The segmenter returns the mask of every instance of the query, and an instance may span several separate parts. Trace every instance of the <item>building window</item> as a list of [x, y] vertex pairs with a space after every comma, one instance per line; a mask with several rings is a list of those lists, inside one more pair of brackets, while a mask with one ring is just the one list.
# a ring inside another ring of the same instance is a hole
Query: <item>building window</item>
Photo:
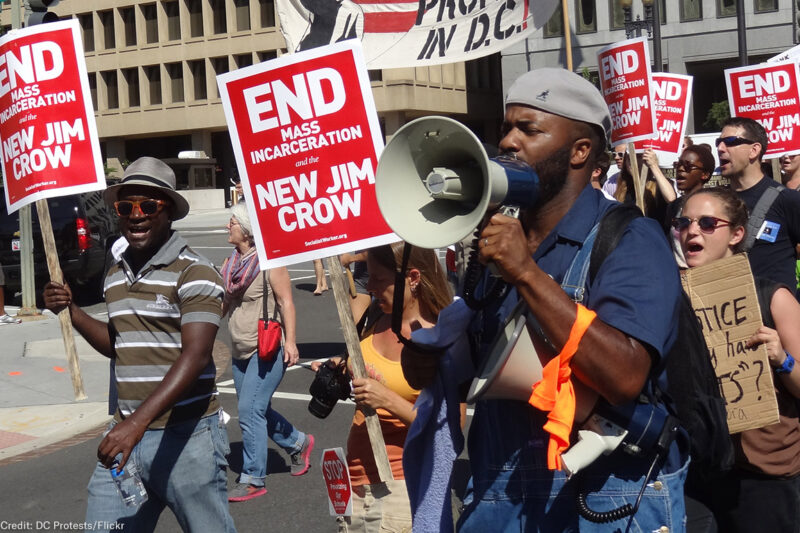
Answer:
[[115, 35], [113, 11], [109, 10], [107, 11], [102, 11], [98, 12], [98, 16], [102, 30], [103, 36], [103, 48], [107, 50], [115, 48]]
[[181, 36], [181, 31], [179, 9], [179, 5], [177, 1], [172, 1], [163, 3], [163, 6], [167, 22], [168, 40], [180, 40]]
[[82, 37], [83, 39], [85, 52], [93, 52], [95, 49], [93, 16], [90, 12], [89, 14], [82, 14], [77, 16], [82, 30]]
[[163, 103], [161, 84], [161, 71], [158, 65], [148, 66], [143, 68], [147, 81], [150, 97], [149, 105], [159, 105]]
[[277, 50], [271, 50], [269, 51], [265, 51], [257, 52], [258, 62], [263, 62], [271, 60], [277, 58]]
[[681, 0], [680, 5], [680, 21], [684, 22], [702, 20], [702, 0]]
[[660, 2], [659, 9], [659, 13], [660, 21], [661, 25], [665, 25], [667, 21], [667, 19], [666, 12], [667, 14], [666, 5], [666, 0], [661, 0]]
[[145, 30], [146, 42], [150, 44], [158, 42], [158, 25], [156, 4], [147, 4], [141, 6], [142, 13], [145, 24]]
[[576, 34], [597, 32], [596, 10], [595, 3], [594, 0], [576, 0], [575, 6], [576, 16]]
[[210, 0], [211, 9], [213, 14], [213, 28], [214, 34], [222, 34], [227, 32], [227, 21], [225, 0]]
[[250, 11], [249, 0], [235, 0], [234, 3], [236, 22], [236, 27], [237, 31], [248, 31], [251, 29], [250, 20]]
[[136, 37], [135, 12], [133, 7], [129, 7], [127, 8], [121, 8], [119, 12], [124, 28], [125, 46], [129, 47], [137, 45]]
[[754, 12], [757, 13], [773, 12], [778, 10], [778, 0], [754, 0]]
[[[211, 68], [213, 69], [213, 73], [215, 77], [225, 73], [229, 72], [229, 65], [227, 57], [217, 57], [210, 59]], [[215, 84], [216, 97], [219, 98], [219, 87]]]
[[183, 81], [184, 81], [182, 64], [180, 62], [176, 63], [171, 63], [166, 65], [166, 68], [170, 83], [171, 99], [171, 103], [180, 103], [185, 101]]
[[383, 81], [382, 70], [378, 69], [376, 70], [368, 70], [368, 78], [370, 82], [381, 82]]
[[92, 72], [93, 73], [88, 73], [88, 81], [93, 108], [96, 110], [98, 109], [97, 88], [97, 80], [96, 73]]
[[610, 30], [617, 30], [624, 29], [624, 11], [621, 6], [620, 0], [609, 0], [609, 8]]
[[207, 93], [205, 60], [189, 61], [189, 67], [192, 77], [194, 93], [194, 100], [204, 100], [208, 97]]
[[736, 8], [736, 0], [716, 0], [717, 6], [717, 16], [722, 17], [735, 16], [737, 11]]
[[252, 54], [248, 53], [246, 54], [234, 55], [234, 61], [237, 67], [237, 68], [241, 68], [249, 66], [253, 64]]
[[187, 0], [186, 4], [188, 9], [190, 30], [191, 37], [201, 37], [204, 35], [203, 26], [203, 22], [202, 5], [201, 0]]
[[545, 38], [554, 37], [560, 37], [564, 35], [563, 26], [563, 17], [562, 4], [559, 4], [554, 12], [543, 28], [543, 35]]
[[127, 85], [128, 99], [128, 107], [138, 107], [141, 105], [140, 94], [139, 77], [138, 68], [128, 68], [121, 71]]
[[274, 0], [259, 0], [260, 12], [260, 24], [262, 28], [268, 28], [275, 27], [275, 21]]
[[113, 71], [108, 71], [102, 72], [102, 76], [103, 82], [106, 88], [107, 104], [107, 109], [119, 109], [119, 98], [118, 89], [117, 70]]

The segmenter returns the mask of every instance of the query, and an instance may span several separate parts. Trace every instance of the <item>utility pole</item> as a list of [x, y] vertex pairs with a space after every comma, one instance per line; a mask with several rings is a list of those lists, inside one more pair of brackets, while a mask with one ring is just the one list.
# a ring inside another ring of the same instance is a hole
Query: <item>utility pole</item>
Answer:
[[[32, 205], [26, 205], [19, 210], [20, 237], [20, 257], [22, 304], [18, 314], [25, 316], [41, 314], [36, 306], [35, 289], [35, 278], [33, 254]], [[22, 25], [22, 0], [11, 0], [11, 9], [12, 29], [19, 29]]]

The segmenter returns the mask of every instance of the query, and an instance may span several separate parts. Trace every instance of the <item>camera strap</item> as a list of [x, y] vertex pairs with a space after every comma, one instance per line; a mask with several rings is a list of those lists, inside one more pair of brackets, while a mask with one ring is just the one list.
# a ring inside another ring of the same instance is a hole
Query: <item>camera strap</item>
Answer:
[[400, 342], [403, 346], [420, 353], [434, 355], [440, 355], [446, 351], [447, 347], [433, 347], [417, 343], [408, 338], [405, 338], [402, 333], [402, 323], [406, 272], [412, 248], [411, 243], [405, 242], [404, 244], [402, 262], [399, 269], [396, 269], [395, 276], [394, 293], [392, 307], [391, 327]]

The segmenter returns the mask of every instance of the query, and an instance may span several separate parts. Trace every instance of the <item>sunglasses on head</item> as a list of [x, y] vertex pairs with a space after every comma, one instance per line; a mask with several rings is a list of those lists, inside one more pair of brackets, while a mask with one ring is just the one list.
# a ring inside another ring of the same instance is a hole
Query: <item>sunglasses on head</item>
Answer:
[[686, 217], [677, 217], [672, 220], [671, 225], [673, 228], [681, 232], [688, 229], [693, 222], [697, 222], [701, 232], [707, 234], [712, 234], [718, 228], [730, 225], [730, 222], [726, 220], [711, 216], [703, 216], [693, 219]]
[[720, 137], [715, 140], [715, 146], [719, 146], [723, 142], [727, 147], [733, 147], [738, 146], [744, 144], [755, 144], [757, 141], [752, 140], [737, 136], [729, 136], [725, 137]]
[[133, 212], [134, 208], [138, 209], [141, 214], [145, 216], [155, 215], [168, 204], [163, 200], [147, 199], [145, 200], [135, 201], [123, 200], [114, 202], [114, 206], [119, 217], [129, 217]]

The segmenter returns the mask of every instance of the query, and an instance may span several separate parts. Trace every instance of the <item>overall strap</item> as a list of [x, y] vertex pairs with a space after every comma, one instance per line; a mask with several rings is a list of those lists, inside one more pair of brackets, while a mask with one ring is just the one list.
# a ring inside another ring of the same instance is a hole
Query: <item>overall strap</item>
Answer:
[[594, 242], [598, 232], [599, 226], [597, 222], [593, 227], [585, 239], [581, 247], [577, 252], [563, 278], [561, 287], [574, 302], [579, 303], [583, 301], [586, 288], [586, 280], [589, 272], [590, 260]]

